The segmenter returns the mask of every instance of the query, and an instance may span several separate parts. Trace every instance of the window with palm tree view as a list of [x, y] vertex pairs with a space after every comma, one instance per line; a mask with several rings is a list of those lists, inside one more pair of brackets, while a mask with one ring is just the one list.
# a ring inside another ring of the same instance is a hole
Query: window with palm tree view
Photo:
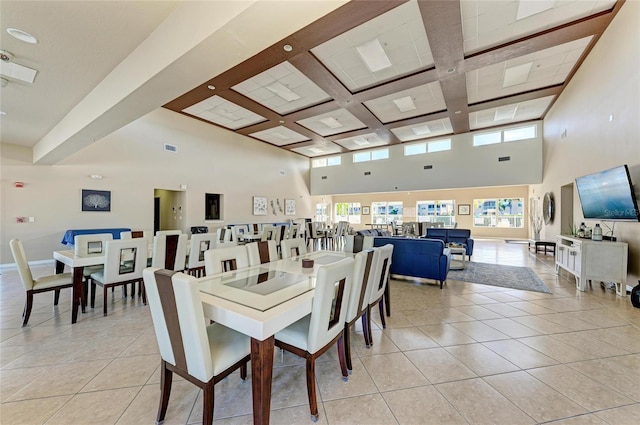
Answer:
[[403, 202], [372, 202], [371, 206], [372, 224], [391, 224], [393, 221], [397, 224], [402, 224]]
[[473, 204], [474, 227], [493, 227], [516, 228], [521, 228], [524, 226], [523, 219], [523, 212], [524, 198], [494, 198], [492, 199], [474, 199]]
[[427, 201], [417, 201], [416, 206], [418, 222], [442, 222], [446, 226], [453, 226], [455, 222], [455, 201], [451, 200], [432, 200]]

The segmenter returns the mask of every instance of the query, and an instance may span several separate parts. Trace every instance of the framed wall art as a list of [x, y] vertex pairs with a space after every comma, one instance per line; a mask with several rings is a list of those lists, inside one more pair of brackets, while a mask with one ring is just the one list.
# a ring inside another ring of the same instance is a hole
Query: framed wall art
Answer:
[[470, 215], [470, 204], [459, 204], [458, 207], [458, 215]]
[[370, 215], [370, 207], [368, 206], [363, 206], [361, 211], [362, 215]]
[[267, 197], [255, 196], [253, 198], [253, 215], [267, 215]]
[[82, 211], [105, 212], [109, 212], [111, 209], [111, 191], [91, 190], [82, 189], [81, 201], [81, 205]]
[[295, 215], [296, 213], [296, 204], [294, 199], [285, 199], [285, 215]]

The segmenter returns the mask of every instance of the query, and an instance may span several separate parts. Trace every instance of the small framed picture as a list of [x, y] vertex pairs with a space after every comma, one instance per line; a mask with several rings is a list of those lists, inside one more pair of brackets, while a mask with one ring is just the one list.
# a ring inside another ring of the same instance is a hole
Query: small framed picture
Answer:
[[295, 215], [296, 213], [296, 204], [294, 199], [285, 199], [285, 215]]
[[362, 215], [370, 215], [370, 207], [368, 206], [363, 206], [362, 209]]
[[88, 190], [82, 189], [81, 210], [84, 211], [90, 211], [107, 212], [111, 211], [111, 191], [92, 190]]
[[253, 198], [253, 215], [267, 215], [267, 197], [255, 196]]
[[459, 204], [458, 207], [458, 215], [470, 215], [470, 204]]

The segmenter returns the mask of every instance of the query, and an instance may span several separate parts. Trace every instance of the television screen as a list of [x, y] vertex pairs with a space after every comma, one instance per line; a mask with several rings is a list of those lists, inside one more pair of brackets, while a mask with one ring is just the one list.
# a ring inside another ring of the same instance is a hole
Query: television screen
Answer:
[[640, 221], [640, 211], [638, 211], [637, 203], [627, 165], [625, 165], [577, 178], [576, 183], [585, 219], [617, 220], [627, 220]]

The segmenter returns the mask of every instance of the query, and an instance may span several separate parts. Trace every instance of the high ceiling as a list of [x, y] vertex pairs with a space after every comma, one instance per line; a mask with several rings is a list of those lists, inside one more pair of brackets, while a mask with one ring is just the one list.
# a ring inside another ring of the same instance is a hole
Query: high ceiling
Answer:
[[496, 1], [476, 0], [450, 1], [375, 1], [350, 2], [229, 70], [212, 78], [185, 94], [166, 104], [166, 108], [309, 157], [319, 156], [425, 139], [543, 118], [622, 5], [625, 0], [567, 1]]
[[[32, 147], [34, 163], [53, 164], [161, 106], [202, 121], [310, 157], [414, 141], [543, 118], [625, 0], [525, 1], [454, 0], [370, 1], [178, 1], [25, 1], [1, 0], [0, 5], [0, 48], [14, 54], [14, 63], [28, 69], [11, 69], [1, 63], [2, 77], [9, 83], [1, 90], [0, 142]], [[7, 35], [8, 27], [24, 30], [39, 38], [37, 44], [27, 44]], [[31, 83], [20, 80], [21, 71], [36, 77]]]

